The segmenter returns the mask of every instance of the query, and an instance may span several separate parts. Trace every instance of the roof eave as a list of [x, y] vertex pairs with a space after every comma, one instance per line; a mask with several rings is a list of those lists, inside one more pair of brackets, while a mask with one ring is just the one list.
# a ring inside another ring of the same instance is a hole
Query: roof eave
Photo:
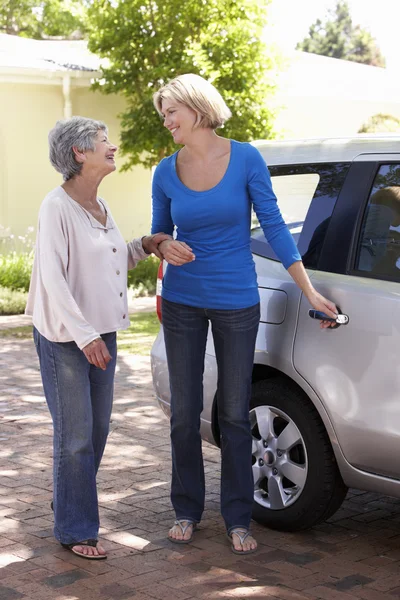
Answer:
[[101, 77], [101, 71], [93, 71], [69, 69], [57, 69], [53, 70], [10, 67], [4, 67], [0, 66], [0, 83], [13, 83], [26, 84], [49, 85], [57, 85], [62, 84], [63, 79], [67, 76], [74, 80], [74, 86], [89, 86], [93, 80]]

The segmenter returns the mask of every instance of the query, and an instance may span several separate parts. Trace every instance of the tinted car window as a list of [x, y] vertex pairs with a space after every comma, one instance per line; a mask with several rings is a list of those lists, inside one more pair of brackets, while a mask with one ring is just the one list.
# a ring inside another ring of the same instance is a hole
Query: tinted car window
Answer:
[[381, 166], [375, 179], [364, 215], [358, 244], [355, 269], [362, 274], [384, 279], [400, 281], [400, 164], [393, 164]]
[[[272, 185], [274, 192], [278, 199], [278, 203], [283, 217], [297, 243], [310, 205], [318, 185], [320, 177], [318, 173], [298, 173], [300, 174], [281, 175], [271, 176]], [[260, 227], [257, 217], [253, 210], [252, 228]]]
[[[349, 167], [349, 163], [336, 163], [334, 164], [315, 164], [305, 165], [270, 167], [271, 178], [281, 212], [294, 238], [306, 267], [317, 268], [320, 254], [331, 215]], [[256, 227], [252, 230], [252, 239], [251, 248], [254, 253], [272, 259], [277, 259], [258, 224], [255, 222]]]

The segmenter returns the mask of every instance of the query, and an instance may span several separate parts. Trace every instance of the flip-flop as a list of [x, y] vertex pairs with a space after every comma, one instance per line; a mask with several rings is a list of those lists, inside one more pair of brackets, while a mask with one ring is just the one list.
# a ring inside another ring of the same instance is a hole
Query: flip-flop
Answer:
[[181, 519], [183, 520], [176, 519], [173, 526], [177, 525], [181, 528], [182, 536], [184, 536], [189, 527], [192, 526], [192, 533], [190, 537], [186, 539], [179, 539], [171, 538], [168, 534], [168, 540], [173, 543], [180, 544], [185, 544], [190, 543], [193, 539], [193, 535], [197, 528], [197, 522], [187, 519]]
[[232, 552], [238, 555], [247, 555], [256, 552], [258, 548], [254, 548], [247, 550], [237, 550], [234, 546], [232, 534], [235, 534], [239, 539], [242, 548], [245, 541], [251, 534], [249, 529], [243, 528], [236, 528], [231, 530], [227, 535], [231, 543]]
[[75, 547], [80, 546], [84, 546], [97, 547], [98, 540], [94, 539], [88, 539], [88, 540], [67, 544], [61, 543], [62, 547], [70, 551], [76, 555], [82, 558], [90, 560], [102, 560], [107, 559], [107, 555], [88, 555], [74, 550]]

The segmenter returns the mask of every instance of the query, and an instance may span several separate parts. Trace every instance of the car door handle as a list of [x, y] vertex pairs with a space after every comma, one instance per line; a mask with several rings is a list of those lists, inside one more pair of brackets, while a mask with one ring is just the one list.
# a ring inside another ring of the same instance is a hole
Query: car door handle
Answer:
[[314, 309], [309, 309], [309, 316], [314, 319], [321, 320], [325, 320], [327, 321], [336, 323], [338, 325], [343, 325], [348, 324], [349, 320], [349, 317], [345, 314], [338, 314], [336, 318], [336, 319], [330, 317], [322, 311], [318, 311]]

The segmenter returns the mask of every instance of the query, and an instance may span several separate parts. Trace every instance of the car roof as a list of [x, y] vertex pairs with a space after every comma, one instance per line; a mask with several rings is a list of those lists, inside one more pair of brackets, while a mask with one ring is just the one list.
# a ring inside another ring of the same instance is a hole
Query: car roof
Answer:
[[269, 166], [280, 165], [335, 162], [350, 162], [360, 155], [371, 154], [391, 153], [400, 154], [400, 135], [362, 135], [346, 138], [330, 138], [310, 139], [288, 140], [280, 141], [258, 140], [251, 143], [256, 146]]

